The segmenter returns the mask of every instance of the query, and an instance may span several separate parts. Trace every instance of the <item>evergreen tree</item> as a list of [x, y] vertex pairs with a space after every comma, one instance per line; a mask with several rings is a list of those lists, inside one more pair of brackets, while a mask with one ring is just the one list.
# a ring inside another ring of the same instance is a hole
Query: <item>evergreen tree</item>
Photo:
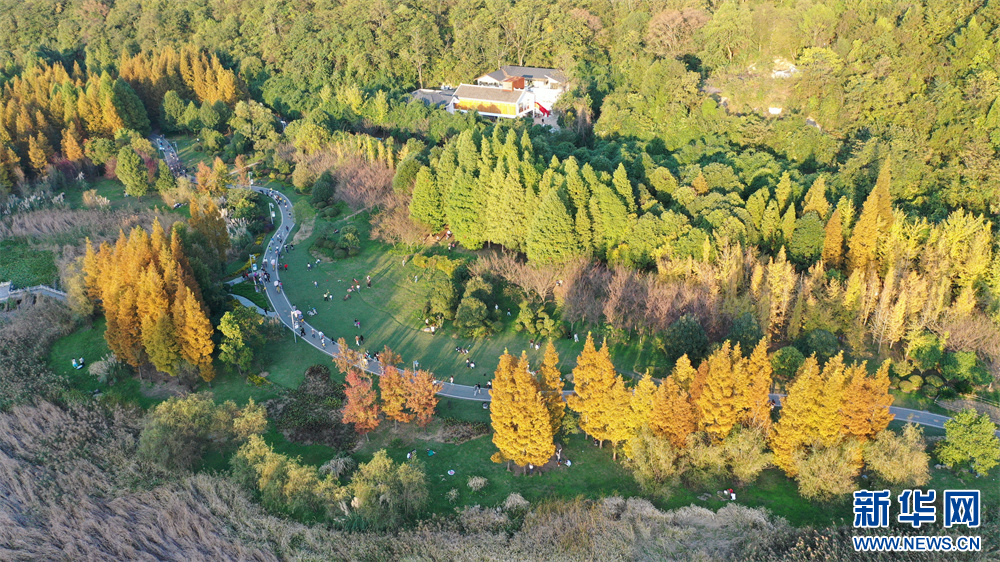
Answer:
[[979, 475], [987, 475], [989, 471], [1000, 463], [1000, 440], [996, 435], [997, 425], [991, 421], [987, 414], [978, 415], [975, 410], [968, 408], [959, 413], [945, 423], [946, 436], [944, 441], [939, 443], [936, 450], [937, 456], [943, 464], [951, 468], [968, 463]]
[[529, 196], [521, 178], [515, 170], [507, 174], [504, 182], [495, 199], [491, 200], [487, 207], [488, 211], [485, 217], [488, 228], [492, 227], [492, 234], [491, 239], [509, 249], [516, 251], [523, 251], [528, 232], [529, 212]]
[[838, 207], [830, 217], [825, 227], [825, 235], [823, 245], [822, 257], [825, 263], [834, 268], [839, 268], [842, 263], [843, 257], [843, 235], [841, 214]]
[[581, 250], [585, 255], [589, 254], [593, 247], [593, 239], [592, 224], [588, 209], [585, 207], [577, 209], [574, 223], [577, 241], [581, 248]]
[[248, 371], [254, 362], [256, 350], [260, 348], [264, 342], [261, 326], [263, 322], [262, 318], [249, 308], [240, 306], [224, 314], [219, 323], [218, 329], [223, 336], [219, 346], [219, 359], [224, 362], [233, 365], [242, 373]]
[[623, 163], [620, 162], [613, 175], [613, 183], [615, 190], [623, 203], [628, 213], [636, 213], [636, 208], [635, 197], [632, 185], [629, 179]]
[[376, 401], [376, 395], [369, 376], [357, 369], [351, 368], [346, 375], [345, 402], [342, 419], [343, 423], [352, 423], [357, 433], [365, 436], [378, 426], [380, 410]]
[[464, 171], [456, 174], [449, 191], [449, 196], [445, 203], [445, 212], [447, 223], [454, 234], [456, 240], [467, 248], [475, 250], [481, 248], [486, 240], [481, 218], [484, 205], [484, 201], [480, 184], [471, 173]]
[[164, 94], [161, 109], [161, 122], [166, 132], [179, 132], [183, 130], [185, 121], [184, 116], [186, 108], [183, 100], [177, 92], [173, 90], [169, 90]]
[[784, 171], [775, 189], [775, 196], [777, 203], [779, 213], [785, 213], [793, 191], [790, 174]]
[[663, 381], [654, 394], [652, 411], [650, 417], [650, 428], [657, 436], [667, 438], [675, 447], [682, 448], [686, 446], [688, 436], [697, 429], [697, 415], [694, 407], [687, 392], [675, 382], [675, 376], [668, 376]]
[[426, 166], [422, 166], [417, 173], [413, 187], [410, 209], [411, 217], [429, 227], [435, 232], [439, 231], [445, 226], [444, 199], [439, 183], [430, 168]]
[[500, 358], [493, 382], [491, 394], [491, 420], [494, 431], [493, 441], [504, 458], [511, 460], [522, 467], [528, 464], [544, 465], [554, 453], [553, 433], [548, 411], [537, 381], [529, 372], [527, 360], [523, 354], [519, 361], [505, 351]]
[[789, 206], [781, 220], [781, 237], [786, 245], [790, 245], [793, 240], [796, 228], [796, 215], [794, 206]]
[[765, 209], [761, 220], [761, 224], [760, 228], [763, 239], [769, 244], [774, 245], [781, 230], [781, 217], [778, 204], [775, 200], [771, 199], [768, 203]]
[[394, 425], [399, 422], [408, 423], [414, 419], [414, 414], [406, 410], [407, 394], [407, 384], [403, 373], [397, 367], [384, 363], [383, 373], [379, 380], [382, 409], [388, 419], [393, 420]]
[[156, 191], [162, 194], [168, 192], [176, 187], [176, 182], [172, 172], [167, 164], [164, 160], [158, 160], [157, 177], [155, 184]]
[[542, 396], [549, 414], [549, 419], [553, 435], [558, 434], [562, 426], [562, 421], [565, 413], [566, 403], [563, 397], [564, 383], [558, 367], [559, 358], [554, 346], [550, 340], [546, 345], [542, 364], [538, 370], [539, 385]]
[[805, 195], [802, 211], [802, 216], [809, 212], [816, 212], [818, 216], [822, 219], [826, 217], [829, 211], [830, 205], [826, 197], [826, 191], [825, 176], [819, 175]]
[[121, 120], [121, 126], [138, 132], [144, 137], [150, 133], [150, 123], [142, 102], [133, 89], [124, 80], [118, 79], [113, 83], [111, 102]]
[[125, 191], [130, 195], [136, 197], [140, 197], [146, 194], [148, 190], [148, 171], [139, 155], [129, 146], [125, 146], [119, 151], [116, 170], [116, 174], [125, 186]]
[[627, 239], [631, 233], [631, 222], [625, 206], [610, 188], [602, 184], [598, 184], [593, 187], [589, 208], [592, 220], [593, 238], [593, 247], [603, 254]]
[[557, 264], [565, 262], [581, 253], [577, 239], [573, 221], [569, 215], [558, 190], [552, 189], [545, 197], [532, 218], [528, 232], [526, 247], [527, 255], [529, 260], [541, 264]]

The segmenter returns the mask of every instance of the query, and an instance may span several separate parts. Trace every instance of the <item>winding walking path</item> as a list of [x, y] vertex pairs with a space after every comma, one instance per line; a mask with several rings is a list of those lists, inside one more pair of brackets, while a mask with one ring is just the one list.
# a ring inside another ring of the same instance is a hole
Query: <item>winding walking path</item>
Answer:
[[[290, 199], [280, 192], [252, 185], [251, 189], [274, 199], [278, 205], [277, 214], [281, 215], [275, 234], [271, 237], [263, 257], [263, 262], [267, 264], [279, 262], [280, 250], [293, 231], [295, 226]], [[289, 301], [285, 293], [277, 290], [272, 281], [280, 281], [280, 272], [271, 267], [272, 283], [264, 283], [266, 293], [278, 318], [295, 333], [292, 311], [296, 309]], [[944, 428], [944, 423], [952, 418], [928, 412], [892, 406], [889, 411], [899, 420], [937, 428]], [[485, 388], [477, 392], [475, 387], [441, 381], [444, 387], [438, 394], [442, 396], [466, 400], [485, 402], [490, 402], [489, 392]], [[303, 337], [295, 335], [321, 352], [332, 357], [339, 354], [339, 347], [335, 341], [329, 340], [324, 348], [318, 337]], [[362, 367], [365, 371], [378, 376], [382, 374], [382, 367], [379, 362], [372, 360]], [[783, 395], [771, 393], [771, 397], [780, 408]], [[300, 324], [308, 335], [313, 329], [304, 319]], [[572, 394], [573, 391], [567, 391], [563, 394]], [[996, 433], [1000, 437], [1000, 429]]]
[[[304, 319], [298, 324], [305, 329], [306, 337], [302, 337], [296, 333], [293, 327], [295, 323], [291, 313], [296, 309], [289, 301], [286, 294], [275, 287], [273, 283], [280, 280], [281, 273], [269, 265], [267, 269], [271, 276], [271, 283], [264, 283], [266, 294], [277, 316], [297, 337], [321, 352], [332, 357], [340, 353], [338, 344], [329, 337], [324, 335], [326, 346], [322, 344], [318, 334], [321, 330], [316, 330], [317, 336], [309, 336], [314, 328]], [[270, 264], [279, 262], [280, 250], [289, 238], [295, 226], [290, 199], [280, 192], [252, 185], [251, 189], [274, 199], [277, 204], [276, 215], [280, 215], [280, 221], [276, 221], [277, 227], [274, 234], [269, 241], [263, 256], [262, 263]], [[489, 402], [490, 397], [484, 388], [477, 393], [475, 387], [450, 383], [442, 381], [443, 388], [438, 394], [442, 396], [472, 401]], [[362, 367], [366, 372], [379, 376], [383, 373], [380, 362], [372, 360]]]

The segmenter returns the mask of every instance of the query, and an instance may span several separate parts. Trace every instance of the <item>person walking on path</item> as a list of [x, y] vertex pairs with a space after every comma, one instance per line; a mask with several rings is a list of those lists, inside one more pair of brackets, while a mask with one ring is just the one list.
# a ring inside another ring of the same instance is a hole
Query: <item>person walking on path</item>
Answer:
[[474, 387], [474, 396], [478, 395], [480, 393], [481, 389], [481, 386], [478, 382]]

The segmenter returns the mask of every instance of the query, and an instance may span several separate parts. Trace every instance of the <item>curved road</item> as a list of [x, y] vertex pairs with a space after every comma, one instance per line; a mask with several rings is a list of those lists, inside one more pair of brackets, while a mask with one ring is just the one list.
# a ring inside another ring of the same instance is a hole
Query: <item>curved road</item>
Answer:
[[[280, 260], [280, 249], [295, 228], [291, 201], [281, 192], [252, 185], [251, 189], [270, 197], [278, 203], [276, 213], [280, 213], [280, 221], [275, 232], [269, 242], [263, 258], [264, 262], [270, 264], [272, 259], [277, 264]], [[272, 278], [271, 283], [265, 283], [266, 293], [278, 317], [289, 329], [293, 329], [292, 311], [296, 309], [289, 301], [285, 293], [277, 291], [272, 282], [280, 279], [280, 274], [269, 267]], [[890, 410], [896, 419], [936, 428], [944, 428], [944, 423], [952, 418], [928, 412], [892, 406]], [[473, 386], [453, 384], [442, 381], [443, 388], [439, 395], [453, 398], [483, 402], [489, 402], [490, 398], [487, 389], [482, 389], [477, 393]], [[310, 337], [311, 327], [304, 319], [300, 324], [305, 328], [307, 336], [301, 339], [321, 352], [332, 357], [339, 353], [338, 345], [327, 337], [325, 348], [318, 337]], [[375, 375], [381, 375], [382, 369], [380, 362], [372, 360], [362, 368], [366, 371]], [[772, 394], [771, 397], [779, 408], [784, 395]], [[1000, 429], [996, 433], [1000, 437]], [[571, 394], [572, 390], [564, 393]]]
[[[288, 198], [280, 192], [256, 186], [250, 188], [273, 199], [277, 202], [276, 214], [280, 214], [280, 221], [276, 221], [277, 227], [267, 246], [262, 261], [267, 264], [280, 262], [280, 249], [286, 242], [293, 230], [295, 225], [292, 213], [292, 205]], [[271, 276], [271, 282], [264, 284], [267, 296], [277, 316], [289, 329], [293, 329], [294, 323], [291, 312], [296, 309], [289, 301], [285, 293], [277, 290], [274, 286], [274, 280], [280, 281], [280, 273], [268, 265], [268, 271]], [[442, 382], [444, 387], [438, 395], [448, 397], [489, 403], [490, 398], [486, 390], [482, 389], [477, 393], [475, 387]], [[321, 352], [332, 357], [339, 354], [339, 346], [325, 334], [325, 347], [318, 336], [309, 336], [314, 328], [304, 319], [298, 324], [305, 329], [306, 337], [297, 336]], [[382, 375], [382, 365], [374, 359], [361, 368], [375, 375]]]

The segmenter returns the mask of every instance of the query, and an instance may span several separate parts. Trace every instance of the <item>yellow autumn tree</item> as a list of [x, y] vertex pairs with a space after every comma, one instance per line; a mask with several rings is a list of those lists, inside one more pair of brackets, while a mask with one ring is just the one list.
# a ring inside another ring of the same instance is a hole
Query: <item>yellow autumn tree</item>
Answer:
[[676, 361], [672, 371], [672, 376], [675, 383], [681, 388], [687, 392], [691, 392], [692, 385], [697, 375], [697, 370], [693, 367], [687, 354], [684, 354]]
[[630, 401], [631, 423], [634, 432], [641, 428], [649, 425], [652, 413], [654, 396], [657, 390], [657, 386], [651, 375], [647, 374], [642, 377], [634, 390]]
[[816, 436], [822, 444], [829, 447], [839, 442], [842, 436], [841, 431], [843, 425], [841, 413], [841, 407], [843, 403], [846, 379], [845, 366], [843, 360], [843, 352], [825, 362], [822, 372], [823, 385], [822, 398], [817, 404], [813, 413], [813, 425]]
[[865, 363], [855, 364], [848, 370], [849, 378], [845, 391], [841, 417], [843, 422], [842, 433], [847, 436], [854, 436], [863, 442], [873, 438], [885, 429], [895, 416], [888, 410], [894, 400], [889, 391], [889, 362], [885, 361], [872, 378], [868, 376]]
[[526, 356], [517, 359], [505, 351], [498, 363], [491, 392], [491, 420], [494, 430], [493, 441], [503, 458], [514, 461], [518, 466], [545, 464], [555, 451], [549, 413], [537, 382], [530, 372]]
[[773, 376], [772, 365], [768, 356], [766, 339], [761, 339], [747, 361], [743, 370], [745, 384], [739, 391], [737, 404], [738, 416], [738, 422], [747, 427], [758, 428], [766, 432], [771, 427], [770, 406], [770, 392]]
[[620, 419], [627, 416], [628, 401], [624, 402], [624, 408], [620, 403], [621, 393], [616, 391], [616, 385], [625, 385], [618, 376], [610, 359], [608, 349], [606, 345], [599, 351], [595, 348], [592, 336], [588, 333], [584, 348], [577, 360], [577, 365], [573, 370], [574, 394], [568, 397], [568, 405], [580, 415], [580, 427], [584, 432], [598, 441], [602, 447], [604, 441], [617, 436], [617, 425]]
[[121, 231], [114, 246], [104, 242], [96, 252], [88, 241], [83, 266], [87, 297], [103, 309], [107, 322], [105, 337], [109, 348], [120, 358], [138, 370], [149, 362], [154, 368], [174, 376], [187, 364], [197, 369], [204, 380], [209, 381], [214, 377], [211, 358], [214, 348], [212, 340], [213, 329], [206, 313], [200, 292], [175, 231], [169, 245], [159, 220], [153, 222], [151, 233], [137, 227], [127, 235]]
[[704, 385], [696, 403], [700, 414], [700, 427], [718, 442], [729, 434], [737, 419], [737, 399], [735, 382], [744, 378], [743, 371], [745, 364], [738, 344], [733, 348], [728, 341], [705, 360], [708, 364], [708, 370]]
[[793, 477], [797, 474], [796, 463], [797, 455], [805, 446], [814, 442], [817, 437], [815, 429], [816, 423], [815, 419], [816, 411], [823, 400], [823, 381], [816, 356], [810, 356], [801, 365], [783, 401], [780, 417], [771, 435], [771, 448], [775, 455], [774, 464], [783, 469], [788, 476]]
[[689, 394], [675, 382], [675, 374], [665, 378], [654, 394], [652, 411], [650, 417], [650, 428], [656, 436], [667, 438], [675, 447], [682, 448], [686, 446], [688, 436], [697, 429], [697, 418], [694, 406], [691, 403]]
[[559, 433], [566, 408], [566, 402], [563, 396], [564, 384], [561, 373], [558, 368], [559, 357], [553, 344], [550, 340], [546, 345], [543, 361], [537, 372], [541, 391], [549, 414], [550, 425], [554, 436]]
[[189, 287], [181, 286], [175, 299], [174, 306], [175, 325], [177, 332], [177, 339], [183, 359], [191, 365], [198, 368], [200, 376], [207, 382], [211, 382], [215, 374], [212, 364], [212, 354], [214, 350], [214, 344], [212, 340], [213, 328], [204, 310]]

